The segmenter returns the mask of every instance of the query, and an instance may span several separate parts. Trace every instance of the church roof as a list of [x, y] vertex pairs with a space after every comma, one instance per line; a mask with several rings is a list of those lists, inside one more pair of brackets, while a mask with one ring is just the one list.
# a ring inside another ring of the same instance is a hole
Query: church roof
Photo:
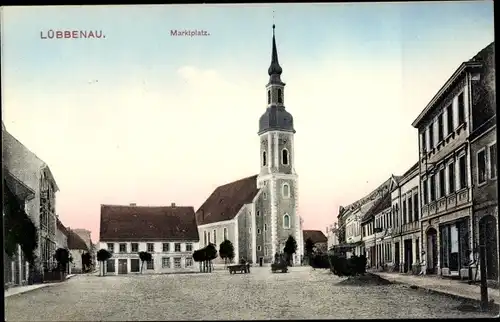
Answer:
[[326, 237], [322, 231], [318, 230], [303, 230], [303, 240], [305, 241], [309, 238], [311, 239], [314, 244], [319, 243], [324, 243], [328, 241], [327, 237]]
[[162, 206], [151, 207], [145, 206], [107, 205], [101, 205], [100, 241], [150, 241], [175, 240], [198, 241], [199, 238], [195, 216], [194, 207], [172, 206], [168, 207]]
[[251, 203], [259, 191], [257, 187], [257, 175], [253, 175], [253, 176], [245, 178], [217, 187], [204, 203], [201, 206], [196, 213], [196, 220], [198, 225], [203, 225], [228, 220], [234, 219], [242, 207], [246, 204]]

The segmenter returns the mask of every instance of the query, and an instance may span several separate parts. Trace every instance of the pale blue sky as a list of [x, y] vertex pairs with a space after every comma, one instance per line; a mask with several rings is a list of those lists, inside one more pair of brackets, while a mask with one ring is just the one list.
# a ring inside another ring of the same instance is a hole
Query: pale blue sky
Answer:
[[[335, 220], [338, 207], [352, 202], [380, 184], [392, 173], [401, 175], [417, 160], [417, 134], [410, 124], [461, 62], [469, 59], [494, 39], [493, 1], [466, 2], [331, 4], [126, 6], [72, 7], [2, 7], [2, 51], [3, 117], [7, 129], [49, 164], [61, 189], [58, 199], [58, 213], [67, 224], [97, 231], [100, 203], [169, 204], [173, 201], [198, 208], [215, 186], [258, 172], [257, 118], [265, 111], [265, 87], [270, 59], [272, 17], [274, 8], [279, 58], [284, 71], [282, 77], [286, 83], [285, 102], [296, 123], [296, 168], [300, 178], [301, 213], [307, 228], [323, 229]], [[102, 30], [106, 39], [77, 39], [41, 40], [40, 33], [50, 30]], [[170, 37], [170, 29], [203, 29], [211, 33], [209, 37]]]

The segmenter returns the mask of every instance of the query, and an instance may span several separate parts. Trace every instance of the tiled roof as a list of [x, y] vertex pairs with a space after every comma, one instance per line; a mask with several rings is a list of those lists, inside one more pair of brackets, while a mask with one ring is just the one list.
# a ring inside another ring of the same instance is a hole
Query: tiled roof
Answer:
[[69, 232], [68, 230], [62, 223], [59, 219], [58, 217], [57, 222], [57, 229], [63, 233], [66, 237], [69, 237]]
[[86, 244], [80, 236], [70, 230], [69, 229], [68, 236], [68, 249], [73, 250], [82, 250], [89, 251], [89, 250]]
[[322, 231], [318, 230], [303, 230], [303, 237], [304, 243], [309, 237], [313, 242], [314, 244], [319, 243], [323, 243], [327, 242], [327, 238]]
[[132, 206], [116, 205], [101, 205], [100, 241], [133, 241], [178, 240], [199, 241], [198, 231], [193, 207], [174, 206], [166, 207]]
[[367, 221], [374, 216], [384, 210], [391, 207], [391, 194], [392, 193], [388, 192], [380, 198], [374, 202], [373, 206], [367, 211], [363, 217], [362, 222], [366, 222]]
[[209, 197], [196, 212], [196, 218], [198, 225], [203, 225], [233, 219], [244, 205], [252, 202], [259, 191], [257, 187], [257, 175], [245, 178], [217, 187]]

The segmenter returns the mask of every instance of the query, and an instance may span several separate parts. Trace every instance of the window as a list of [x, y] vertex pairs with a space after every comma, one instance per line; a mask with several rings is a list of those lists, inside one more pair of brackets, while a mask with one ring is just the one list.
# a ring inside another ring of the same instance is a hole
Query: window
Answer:
[[228, 236], [228, 230], [229, 229], [225, 228], [223, 230], [223, 236], [224, 240], [227, 240]]
[[489, 159], [490, 179], [495, 179], [497, 176], [497, 155], [496, 142], [490, 146], [489, 147]]
[[208, 232], [204, 231], [204, 245], [207, 245], [207, 233]]
[[193, 246], [192, 243], [186, 243], [186, 250], [187, 252], [191, 252], [193, 250]]
[[211, 243], [211, 239], [210, 232], [207, 233], [208, 239], [208, 243]]
[[453, 193], [455, 190], [455, 165], [456, 164], [452, 163], [448, 165], [448, 193]]
[[263, 200], [267, 200], [267, 194], [265, 191], [263, 194]]
[[107, 247], [109, 252], [112, 253], [114, 252], [114, 243], [107, 243]]
[[264, 250], [264, 255], [267, 256], [268, 256], [268, 247], [265, 247]]
[[170, 243], [163, 243], [162, 249], [163, 247], [163, 252], [169, 252], [170, 250]]
[[288, 184], [286, 182], [284, 185], [283, 183], [282, 190], [282, 194], [284, 198], [289, 198], [290, 196], [290, 188]]
[[427, 151], [426, 142], [426, 131], [425, 131], [420, 134], [421, 140], [421, 149], [425, 151], [426, 149]]
[[262, 156], [262, 164], [263, 166], [267, 166], [267, 155], [266, 151], [263, 151]]
[[267, 231], [267, 224], [264, 224], [264, 231]]
[[438, 139], [437, 141], [438, 143], [442, 141], [444, 137], [444, 121], [443, 123], [444, 118], [444, 114], [440, 114], [442, 115], [439, 115], [437, 120], [438, 132]]
[[459, 158], [459, 181], [460, 185], [459, 188], [462, 189], [466, 187], [467, 186], [466, 169], [466, 164], [465, 155]]
[[430, 200], [431, 202], [435, 201], [436, 197], [436, 188], [435, 175], [431, 175], [430, 178]]
[[216, 230], [214, 228], [213, 233], [213, 243], [216, 244], [217, 244], [216, 234]]
[[261, 234], [261, 230], [259, 229], [257, 229], [257, 234]]
[[260, 251], [261, 251], [261, 246], [259, 246], [261, 245], [257, 246], [257, 250]]
[[257, 211], [256, 214], [258, 216], [260, 216], [260, 211]]
[[181, 258], [174, 258], [174, 268], [181, 268]]
[[127, 246], [125, 243], [120, 243], [119, 246], [119, 252], [122, 253], [126, 253], [127, 249], [126, 245]]
[[430, 150], [434, 148], [434, 123], [431, 123], [429, 127], [429, 150]]
[[440, 170], [439, 171], [439, 197], [441, 198], [445, 196], [445, 170], [444, 168]]
[[287, 149], [283, 149], [282, 152], [282, 164], [284, 165], [288, 165], [289, 163], [289, 153]]
[[175, 243], [174, 246], [175, 252], [180, 252], [181, 250], [181, 243]]
[[134, 252], [138, 252], [138, 243], [131, 243], [131, 252], [136, 253]]
[[154, 252], [154, 243], [147, 243], [147, 252]]
[[482, 184], [482, 183], [486, 182], [486, 154], [484, 149], [477, 153], [477, 166], [478, 176], [477, 178], [478, 184]]
[[406, 200], [403, 200], [402, 205], [402, 216], [403, 216], [402, 220], [402, 224], [406, 224], [407, 220], [406, 215], [407, 211], [406, 204]]
[[162, 260], [162, 268], [171, 268], [170, 262], [170, 258], [168, 257], [163, 257]]
[[268, 104], [271, 104], [271, 90], [268, 90], [267, 93], [267, 100]]
[[415, 193], [413, 198], [414, 212], [414, 220], [417, 221], [419, 220], [419, 210], [418, 193]]
[[287, 229], [290, 228], [290, 216], [287, 214], [286, 213], [283, 217], [283, 227]]
[[464, 123], [465, 121], [465, 108], [464, 93], [462, 92], [458, 97], [458, 125], [460, 125]]
[[281, 103], [279, 104], [283, 103], [283, 100], [282, 89], [277, 88], [279, 89], [277, 89], [278, 99], [278, 103]]
[[192, 267], [193, 265], [193, 259], [191, 257], [187, 257], [185, 260], [185, 267]]
[[447, 134], [448, 134], [452, 133], [454, 128], [453, 123], [453, 107], [451, 103], [450, 105], [448, 105], [446, 109], [447, 115]]
[[147, 269], [150, 270], [154, 270], [154, 260], [150, 260], [152, 261], [147, 261]]
[[408, 198], [408, 222], [412, 222], [413, 220], [413, 216], [412, 214], [413, 210], [412, 197], [411, 194]]

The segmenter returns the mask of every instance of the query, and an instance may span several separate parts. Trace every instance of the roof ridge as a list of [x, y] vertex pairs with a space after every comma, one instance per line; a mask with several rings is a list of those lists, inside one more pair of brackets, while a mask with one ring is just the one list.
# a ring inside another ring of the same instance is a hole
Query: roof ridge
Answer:
[[251, 179], [255, 177], [258, 177], [258, 174], [257, 174], [255, 175], [254, 175], [243, 178], [226, 183], [219, 186], [216, 188], [219, 188], [232, 184], [243, 181]]
[[12, 134], [4, 128], [3, 130], [1, 131], [6, 133], [11, 137], [18, 143], [22, 146], [37, 159], [43, 164], [42, 169], [44, 166], [48, 166], [46, 162], [44, 161], [39, 157], [38, 157], [36, 153], [35, 153], [31, 150], [24, 144]]

